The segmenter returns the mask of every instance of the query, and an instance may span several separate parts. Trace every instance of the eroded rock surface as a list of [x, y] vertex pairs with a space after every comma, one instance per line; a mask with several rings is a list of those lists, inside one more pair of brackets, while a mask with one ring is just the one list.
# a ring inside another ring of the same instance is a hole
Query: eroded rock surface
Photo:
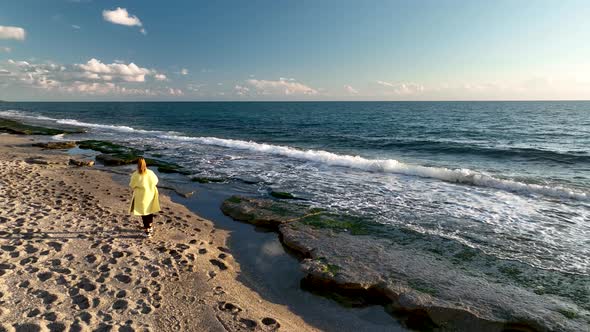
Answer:
[[87, 167], [91, 167], [94, 166], [94, 161], [92, 160], [85, 160], [69, 159], [69, 164], [82, 167], [83, 166]]
[[0, 118], [0, 132], [19, 135], [56, 135], [63, 134], [82, 133], [83, 131], [74, 128], [64, 129], [49, 128], [37, 126], [29, 125], [21, 122], [3, 118]]
[[398, 316], [404, 318], [409, 327], [424, 329], [438, 328], [443, 330], [482, 331], [587, 331], [590, 320], [590, 313], [585, 305], [579, 305], [570, 299], [552, 294], [539, 294], [526, 287], [493, 277], [492, 268], [468, 269], [434, 252], [417, 248], [391, 238], [374, 236], [370, 225], [363, 226], [352, 217], [334, 215], [319, 209], [311, 209], [303, 205], [251, 198], [233, 196], [223, 203], [222, 211], [234, 219], [273, 228], [279, 232], [283, 244], [299, 253], [303, 257], [302, 266], [307, 275], [301, 284], [312, 289], [332, 292], [352, 297], [362, 297], [361, 303], [376, 303], [384, 305]]
[[96, 156], [96, 159], [106, 166], [117, 166], [133, 164], [137, 162], [138, 158], [143, 157], [148, 165], [149, 166], [155, 166], [160, 173], [176, 173], [188, 175], [188, 171], [179, 165], [163, 161], [163, 160], [148, 158], [144, 156], [145, 151], [107, 141], [93, 140], [78, 141], [79, 148], [82, 149], [92, 150], [102, 153]]
[[46, 149], [70, 149], [76, 147], [76, 142], [74, 141], [58, 141], [54, 142], [44, 142], [34, 143], [33, 146], [40, 147]]
[[221, 210], [227, 215], [237, 220], [248, 222], [257, 225], [275, 228], [282, 224], [291, 222], [299, 218], [303, 215], [315, 213], [317, 211], [308, 210], [304, 207], [296, 205], [277, 202], [270, 200], [262, 200], [253, 198], [233, 196], [222, 203]]

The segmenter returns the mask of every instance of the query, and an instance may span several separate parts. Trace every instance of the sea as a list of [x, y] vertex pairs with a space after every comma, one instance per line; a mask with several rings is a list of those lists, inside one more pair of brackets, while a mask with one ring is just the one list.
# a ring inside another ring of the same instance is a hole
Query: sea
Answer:
[[228, 182], [248, 179], [254, 195], [265, 197], [272, 191], [286, 191], [304, 199], [307, 204], [361, 217], [369, 222], [392, 228], [404, 227], [434, 238], [457, 242], [477, 249], [498, 259], [518, 261], [535, 268], [590, 276], [590, 101], [544, 101], [466, 102], [130, 102], [0, 103], [0, 117], [49, 126], [72, 126], [85, 128], [87, 133], [52, 139], [104, 139], [143, 149], [150, 155], [180, 164], [196, 176], [228, 179]]

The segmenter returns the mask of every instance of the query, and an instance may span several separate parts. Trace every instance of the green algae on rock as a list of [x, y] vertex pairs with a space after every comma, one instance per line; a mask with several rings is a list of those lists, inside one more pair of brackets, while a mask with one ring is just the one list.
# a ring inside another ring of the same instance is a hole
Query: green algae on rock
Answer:
[[239, 196], [232, 196], [223, 202], [221, 208], [224, 213], [235, 219], [263, 226], [268, 226], [272, 228], [285, 223], [298, 223], [315, 228], [328, 229], [337, 232], [348, 232], [353, 235], [370, 234], [372, 228], [360, 219], [350, 216], [331, 213], [326, 210], [318, 208], [314, 208], [301, 204], [289, 203], [281, 201], [259, 199]]
[[100, 161], [106, 166], [118, 166], [127, 165], [131, 164], [136, 163], [139, 157], [137, 155], [129, 154], [101, 154], [96, 156], [96, 160]]
[[59, 149], [57, 150], [70, 149], [76, 147], [76, 142], [74, 141], [60, 141], [56, 142], [41, 142], [32, 144], [32, 146], [39, 147], [46, 149]]
[[121, 154], [125, 153], [137, 155], [137, 156], [141, 156], [142, 154], [140, 150], [128, 147], [118, 144], [107, 141], [95, 140], [86, 140], [80, 141], [78, 143], [80, 149], [87, 149], [97, 151], [106, 154]]
[[23, 135], [55, 135], [66, 134], [83, 133], [84, 131], [73, 129], [67, 129], [49, 128], [25, 124], [17, 121], [1, 118], [0, 119], [0, 132], [12, 134]]
[[[137, 162], [138, 158], [143, 157], [144, 151], [107, 141], [95, 140], [87, 140], [78, 142], [79, 148], [97, 151], [102, 153], [95, 158], [107, 166], [117, 166], [133, 164]], [[157, 170], [161, 173], [177, 173], [185, 175], [191, 174], [181, 166], [173, 163], [151, 158], [145, 158], [146, 162], [149, 166], [157, 167]]]
[[191, 180], [193, 182], [202, 183], [200, 184], [213, 183], [221, 183], [226, 182], [226, 180], [222, 178], [204, 177], [192, 177]]
[[227, 215], [237, 220], [243, 221], [257, 225], [275, 228], [280, 224], [292, 222], [305, 214], [305, 207], [269, 200], [262, 200], [240, 196], [233, 196], [222, 202], [221, 210]]
[[292, 194], [288, 192], [271, 191], [270, 194], [272, 197], [280, 199], [299, 199], [296, 197]]
[[152, 166], [157, 167], [158, 172], [163, 173], [176, 173], [184, 175], [190, 175], [190, 172], [186, 170], [181, 166], [173, 163], [166, 162], [161, 160], [149, 158], [145, 158], [147, 164]]

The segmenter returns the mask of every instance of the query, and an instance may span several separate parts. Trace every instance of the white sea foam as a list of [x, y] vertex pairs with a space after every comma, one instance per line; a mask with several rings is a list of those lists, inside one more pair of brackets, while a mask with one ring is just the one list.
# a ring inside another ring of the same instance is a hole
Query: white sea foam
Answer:
[[163, 132], [156, 131], [152, 131], [137, 129], [127, 126], [122, 126], [101, 124], [84, 122], [73, 119], [57, 119], [49, 117], [36, 115], [29, 115], [20, 111], [14, 110], [9, 110], [5, 111], [0, 111], [0, 117], [4, 116], [5, 117], [23, 119], [31, 119], [36, 120], [51, 121], [59, 124], [89, 128], [95, 128], [129, 133], [133, 132], [144, 133], [152, 133], [157, 134]]
[[127, 126], [108, 125], [91, 123], [83, 122], [77, 120], [71, 119], [61, 119], [56, 121], [55, 119], [56, 123], [73, 126], [77, 126], [91, 128], [96, 128], [109, 130], [113, 130], [121, 132], [126, 132], [130, 133], [133, 132], [146, 133], [150, 133], [150, 131], [135, 129], [131, 127]]
[[50, 121], [54, 121], [58, 119], [51, 118], [47, 117], [38, 115], [28, 115], [20, 111], [14, 110], [7, 110], [5, 111], [0, 111], [0, 117], [17, 118], [24, 119], [43, 120]]
[[538, 194], [547, 196], [585, 201], [589, 200], [588, 194], [584, 192], [577, 192], [567, 188], [524, 183], [506, 179], [502, 179], [468, 169], [454, 169], [406, 164], [393, 159], [368, 159], [360, 156], [342, 155], [320, 150], [302, 150], [286, 146], [281, 146], [247, 141], [209, 137], [195, 137], [163, 135], [160, 138], [172, 140], [190, 141], [202, 144], [254, 151], [321, 163], [333, 166], [347, 167], [369, 171], [400, 174], [440, 180], [447, 182], [486, 187], [519, 193]]

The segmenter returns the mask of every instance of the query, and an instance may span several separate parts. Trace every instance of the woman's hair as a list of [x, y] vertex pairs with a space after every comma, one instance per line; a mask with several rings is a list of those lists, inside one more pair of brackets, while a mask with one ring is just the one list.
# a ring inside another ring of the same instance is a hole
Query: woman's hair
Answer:
[[137, 170], [139, 174], [143, 174], [146, 173], [147, 169], [147, 167], [146, 162], [144, 158], [139, 158], [137, 162]]

